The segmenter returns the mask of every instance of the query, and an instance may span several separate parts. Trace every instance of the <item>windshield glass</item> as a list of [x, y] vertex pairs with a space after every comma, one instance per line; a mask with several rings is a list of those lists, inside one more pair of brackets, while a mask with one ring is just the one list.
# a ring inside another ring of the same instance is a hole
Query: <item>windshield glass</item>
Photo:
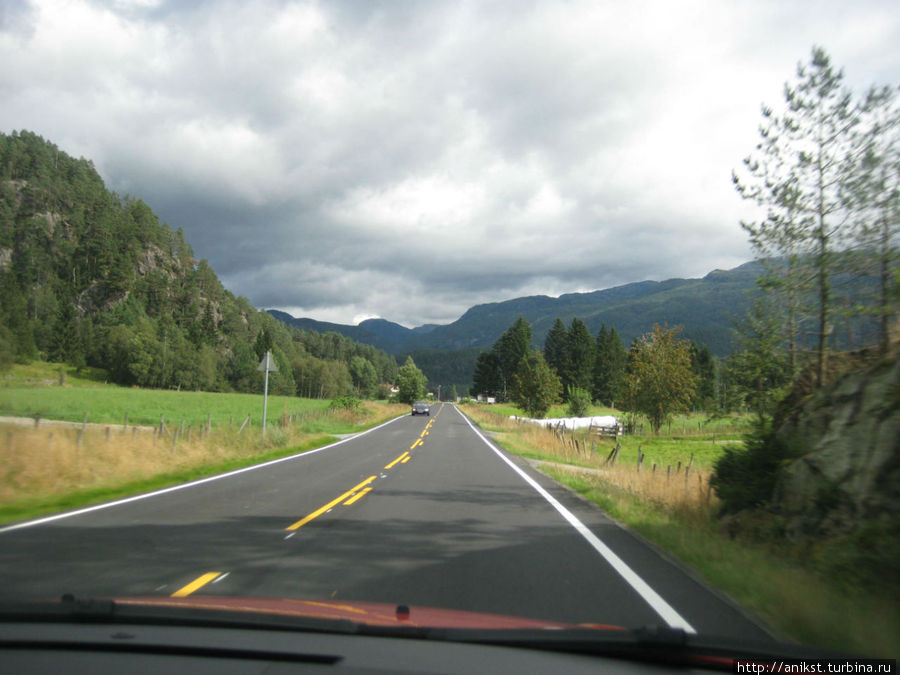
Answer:
[[898, 138], [899, 12], [891, 3], [826, 1], [819, 9], [726, 2], [325, 3], [299, 2], [204, 3], [35, 1], [0, 11], [0, 344], [0, 564], [3, 600], [114, 599], [125, 604], [299, 615], [382, 625], [625, 630], [656, 626], [735, 645], [795, 643], [892, 658], [900, 628], [897, 476]]

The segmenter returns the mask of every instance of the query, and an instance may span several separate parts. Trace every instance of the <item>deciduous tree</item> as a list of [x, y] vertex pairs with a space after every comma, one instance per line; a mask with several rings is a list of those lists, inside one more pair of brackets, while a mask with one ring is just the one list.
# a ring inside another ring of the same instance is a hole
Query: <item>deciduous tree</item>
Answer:
[[552, 405], [558, 400], [561, 387], [560, 380], [550, 368], [540, 351], [530, 350], [521, 360], [517, 370], [513, 377], [512, 400], [530, 416], [537, 418], [543, 418]]
[[648, 420], [655, 433], [659, 433], [660, 428], [674, 413], [688, 410], [696, 388], [696, 377], [691, 369], [690, 342], [678, 338], [680, 327], [671, 328], [655, 325], [653, 331], [640, 337], [632, 347], [626, 381], [626, 407], [632, 412], [644, 415]]
[[398, 396], [398, 400], [404, 403], [411, 404], [424, 396], [427, 383], [427, 379], [422, 372], [415, 364], [412, 357], [408, 356], [404, 364], [399, 370], [396, 383], [399, 390]]

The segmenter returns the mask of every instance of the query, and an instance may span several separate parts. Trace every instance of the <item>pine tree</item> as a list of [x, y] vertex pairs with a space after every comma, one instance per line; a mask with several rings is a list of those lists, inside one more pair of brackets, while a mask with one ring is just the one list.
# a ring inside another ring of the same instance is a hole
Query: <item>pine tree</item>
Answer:
[[493, 350], [480, 353], [476, 361], [473, 377], [473, 382], [470, 391], [471, 395], [477, 397], [481, 395], [489, 397], [499, 397], [500, 393], [502, 389], [499, 358]]
[[543, 353], [545, 360], [550, 367], [555, 371], [557, 375], [561, 375], [565, 369], [567, 349], [567, 330], [561, 318], [557, 317], [552, 327], [545, 338]]
[[565, 372], [562, 378], [566, 393], [572, 388], [591, 391], [593, 382], [596, 357], [596, 343], [585, 323], [577, 318], [573, 318], [567, 335]]
[[790, 330], [796, 330], [794, 313], [800, 305], [800, 298], [809, 287], [814, 297], [815, 309], [811, 312], [816, 324], [816, 378], [821, 383], [825, 376], [828, 340], [832, 329], [833, 301], [832, 279], [840, 227], [846, 216], [847, 157], [858, 151], [851, 146], [851, 132], [860, 120], [850, 94], [842, 85], [843, 73], [834, 69], [825, 50], [814, 47], [809, 65], [798, 65], [796, 83], [784, 85], [786, 111], [779, 117], [769, 108], [763, 108], [764, 120], [756, 153], [743, 161], [750, 177], [743, 180], [735, 173], [733, 180], [740, 194], [766, 208], [766, 217], [758, 222], [742, 223], [755, 249], [764, 258], [779, 256], [786, 260], [787, 274], [776, 276], [775, 286], [784, 289], [789, 303]]
[[620, 400], [624, 389], [627, 354], [617, 332], [613, 326], [608, 331], [603, 323], [596, 339], [596, 355], [593, 386], [593, 399], [611, 407], [615, 407], [616, 402]]
[[873, 88], [869, 90], [862, 107], [863, 121], [856, 135], [855, 144], [861, 148], [861, 152], [852, 156], [848, 170], [852, 176], [844, 194], [853, 212], [852, 244], [855, 248], [856, 269], [859, 273], [876, 279], [877, 292], [869, 310], [879, 319], [879, 349], [883, 355], [889, 351], [891, 325], [898, 315], [898, 306], [893, 297], [894, 274], [898, 267], [900, 230], [900, 100], [895, 89], [890, 87]]
[[503, 401], [509, 400], [509, 391], [512, 384], [512, 378], [518, 369], [519, 363], [529, 353], [532, 335], [531, 327], [521, 315], [501, 336], [491, 350], [496, 354], [499, 367], [500, 387], [500, 396]]
[[696, 388], [692, 403], [692, 407], [696, 410], [709, 410], [715, 403], [716, 364], [708, 348], [704, 345], [690, 342], [690, 351], [691, 367], [696, 379]]

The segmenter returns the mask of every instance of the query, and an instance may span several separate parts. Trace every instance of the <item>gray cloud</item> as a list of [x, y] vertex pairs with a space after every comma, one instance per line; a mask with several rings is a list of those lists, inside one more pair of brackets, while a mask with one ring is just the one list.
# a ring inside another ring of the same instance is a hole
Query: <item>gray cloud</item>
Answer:
[[0, 9], [0, 129], [34, 129], [72, 154], [92, 158], [111, 189], [143, 198], [166, 222], [183, 228], [198, 257], [206, 257], [229, 289], [258, 305], [336, 322], [377, 315], [409, 325], [452, 321], [471, 305], [527, 294], [585, 291], [650, 278], [697, 275], [738, 264], [751, 256], [737, 221], [748, 212], [730, 186], [730, 172], [754, 145], [761, 102], [779, 103], [782, 85], [815, 43], [826, 47], [857, 90], [875, 82], [897, 82], [900, 63], [900, 14], [891, 2], [819, 2], [814, 13], [805, 5], [774, 2], [609, 3], [536, 1], [524, 3], [315, 2], [187, 3], [146, 0], [58, 3], [50, 0]]

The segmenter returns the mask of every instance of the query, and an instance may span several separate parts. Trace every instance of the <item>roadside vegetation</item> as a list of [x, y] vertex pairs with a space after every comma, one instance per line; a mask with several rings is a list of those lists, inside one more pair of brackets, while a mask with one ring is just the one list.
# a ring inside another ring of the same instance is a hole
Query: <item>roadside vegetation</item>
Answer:
[[[896, 658], [896, 635], [900, 634], [900, 614], [895, 598], [847, 584], [842, 576], [820, 568], [806, 546], [785, 546], [783, 541], [765, 536], [765, 521], [757, 522], [762, 529], [751, 534], [720, 518], [721, 502], [709, 484], [717, 462], [727, 448], [741, 448], [741, 441], [733, 439], [736, 428], [749, 428], [747, 416], [718, 420], [708, 426], [703, 415], [684, 416], [683, 428], [707, 427], [705, 431], [686, 436], [682, 433], [651, 435], [628, 435], [615, 439], [590, 438], [585, 431], [560, 434], [531, 423], [515, 421], [508, 416], [523, 413], [513, 407], [470, 404], [461, 408], [505, 449], [538, 463], [541, 470], [587, 499], [694, 570], [703, 579], [754, 612], [782, 638], [863, 654]], [[618, 444], [621, 448], [614, 463], [608, 457]], [[645, 456], [638, 470], [638, 451]]]
[[[735, 322], [735, 349], [718, 361], [704, 345], [681, 338], [681, 327], [656, 326], [625, 348], [613, 327], [592, 338], [581, 318], [557, 319], [540, 352], [534, 351], [530, 325], [521, 316], [476, 363], [471, 394], [501, 405], [466, 406], [466, 411], [509, 450], [541, 463], [542, 469], [694, 568], [702, 577], [753, 610], [779, 632], [794, 639], [863, 654], [896, 658], [900, 621], [900, 509], [896, 494], [900, 423], [898, 313], [900, 306], [900, 100], [896, 86], [873, 86], [859, 98], [843, 86], [842, 75], [822, 49], [813, 48], [809, 62], [798, 64], [795, 80], [785, 83], [782, 108], [764, 106], [759, 143], [732, 177], [739, 195], [758, 206], [758, 220], [741, 222], [764, 270], [745, 317]], [[599, 441], [585, 431], [561, 433], [514, 421], [509, 416], [561, 417], [600, 412], [616, 414], [627, 430], [619, 440]]]
[[35, 364], [14, 367], [0, 379], [0, 415], [28, 418], [25, 425], [7, 424], [0, 429], [0, 523], [13, 521], [159, 488], [319, 447], [334, 441], [340, 435], [357, 432], [406, 412], [406, 406], [344, 397], [331, 401], [270, 396], [265, 440], [261, 433], [262, 395], [167, 391], [120, 387], [66, 373], [66, 385], [59, 386], [59, 364]]

